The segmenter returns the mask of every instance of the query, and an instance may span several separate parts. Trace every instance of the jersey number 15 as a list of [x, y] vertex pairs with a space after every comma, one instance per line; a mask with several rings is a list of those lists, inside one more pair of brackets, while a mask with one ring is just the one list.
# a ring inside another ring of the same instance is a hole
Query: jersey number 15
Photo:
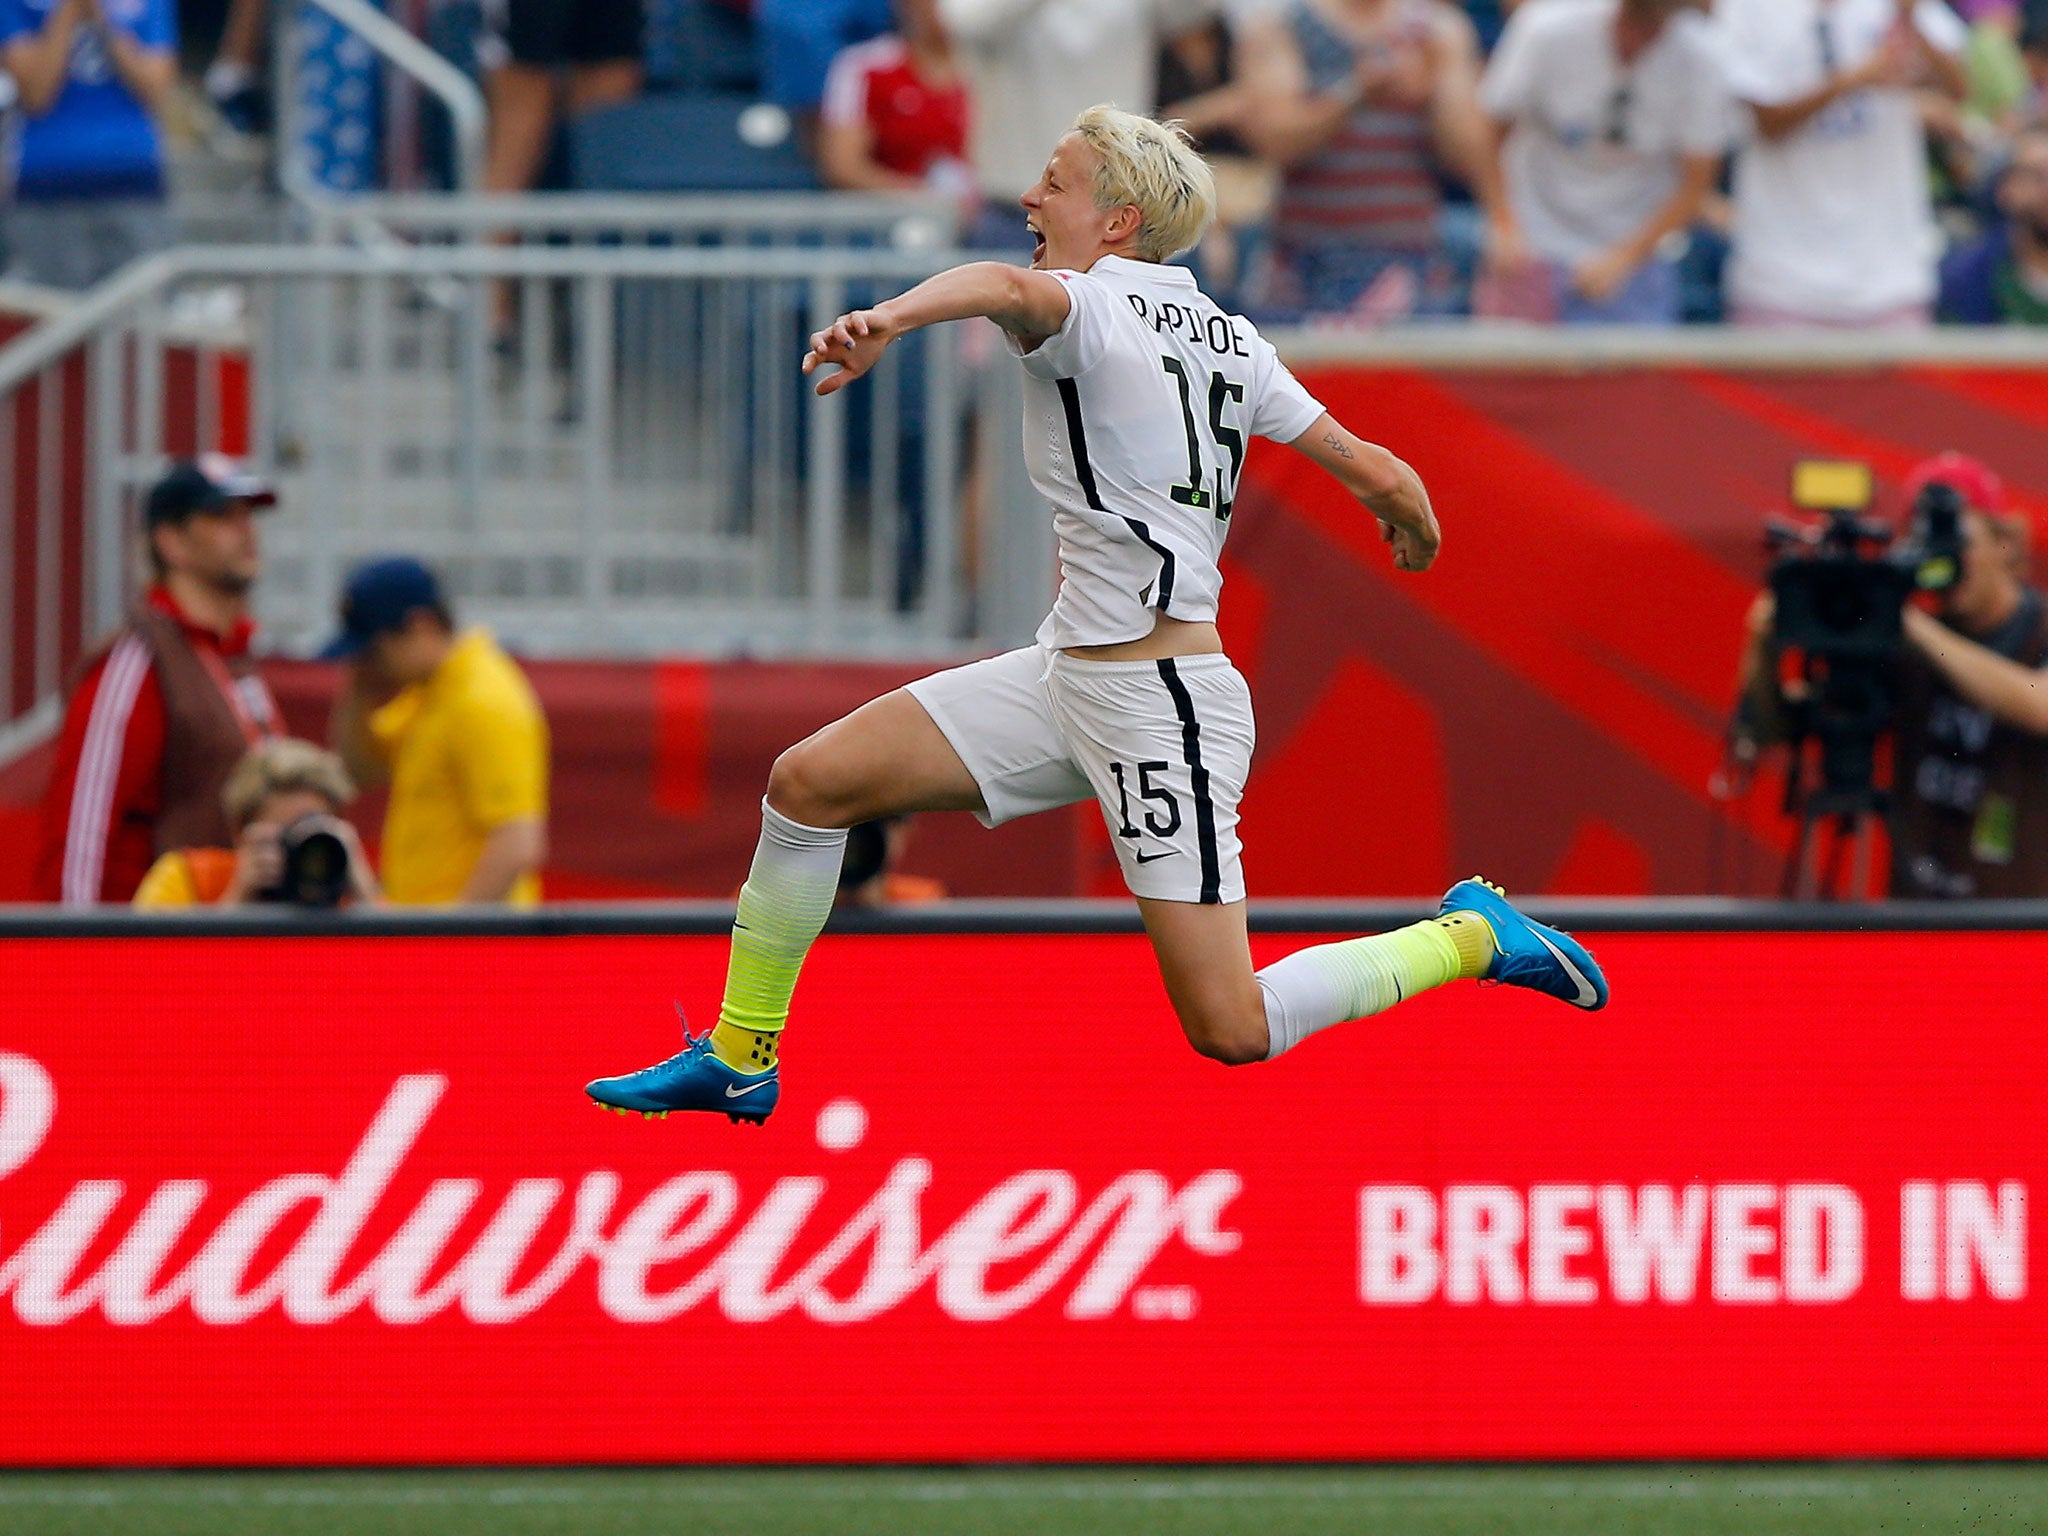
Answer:
[[[1210, 374], [1207, 398], [1208, 437], [1207, 454], [1197, 417], [1194, 385], [1181, 359], [1170, 355], [1162, 357], [1163, 368], [1176, 380], [1184, 422], [1189, 460], [1189, 480], [1170, 489], [1172, 501], [1193, 508], [1212, 508], [1218, 521], [1229, 518], [1245, 452], [1242, 431], [1224, 419], [1226, 402], [1242, 403], [1246, 388], [1215, 371]], [[1224, 451], [1230, 458], [1227, 472], [1219, 461]]]

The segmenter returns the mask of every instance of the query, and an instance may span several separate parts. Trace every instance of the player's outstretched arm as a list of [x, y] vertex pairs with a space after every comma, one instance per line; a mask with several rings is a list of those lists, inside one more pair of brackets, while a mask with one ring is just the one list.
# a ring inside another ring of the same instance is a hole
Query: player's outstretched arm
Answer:
[[850, 312], [813, 337], [802, 366], [807, 376], [825, 364], [836, 364], [839, 371], [825, 375], [815, 387], [818, 395], [828, 395], [870, 370], [891, 342], [910, 331], [949, 320], [987, 317], [1030, 346], [1060, 332], [1072, 305], [1064, 282], [1047, 274], [992, 261], [967, 264], [936, 275], [903, 294], [874, 308]]
[[1383, 448], [1352, 435], [1326, 412], [1306, 432], [1289, 444], [1338, 479], [1378, 519], [1382, 538], [1392, 546], [1396, 568], [1416, 572], [1428, 569], [1440, 550], [1441, 532], [1421, 479], [1409, 465]]

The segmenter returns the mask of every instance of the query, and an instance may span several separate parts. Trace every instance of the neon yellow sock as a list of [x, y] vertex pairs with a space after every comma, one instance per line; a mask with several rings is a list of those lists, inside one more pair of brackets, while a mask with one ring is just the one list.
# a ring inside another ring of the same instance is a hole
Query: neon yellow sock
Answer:
[[717, 1025], [711, 1033], [712, 1052], [737, 1071], [762, 1072], [776, 1065], [780, 1038], [803, 961], [832, 909], [845, 842], [844, 830], [807, 827], [784, 818], [763, 803], [764, 826], [750, 874], [740, 893], [729, 955], [726, 983]]
[[778, 1063], [780, 1028], [770, 1031], [758, 1031], [731, 1024], [721, 1018], [712, 1031], [712, 1051], [719, 1059], [736, 1070], [744, 1072], [761, 1072], [773, 1067]]
[[1308, 1036], [1337, 1023], [1369, 1017], [1419, 993], [1460, 978], [1466, 964], [1453, 931], [1429, 919], [1392, 932], [1316, 946], [1293, 953], [1256, 973], [1266, 1004], [1270, 1057], [1279, 1055]]
[[1498, 952], [1498, 944], [1490, 924], [1479, 914], [1469, 911], [1458, 911], [1446, 914], [1434, 920], [1435, 924], [1448, 934], [1457, 949], [1460, 965], [1458, 976], [1463, 979], [1479, 979], [1485, 976]]

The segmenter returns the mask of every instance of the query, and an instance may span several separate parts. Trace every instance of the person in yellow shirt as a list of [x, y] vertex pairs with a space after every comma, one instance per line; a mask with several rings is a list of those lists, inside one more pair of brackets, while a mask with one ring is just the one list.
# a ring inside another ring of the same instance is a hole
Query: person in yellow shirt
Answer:
[[[237, 842], [233, 848], [198, 846], [167, 851], [148, 869], [132, 901], [137, 910], [166, 910], [292, 900], [318, 905], [375, 905], [379, 898], [377, 883], [354, 829], [340, 818], [356, 791], [340, 758], [302, 739], [270, 738], [250, 749], [230, 772], [222, 791], [222, 806]], [[304, 846], [307, 834], [327, 834], [326, 852], [309, 847], [297, 879], [289, 878], [287, 845]]]
[[433, 573], [415, 559], [396, 557], [367, 563], [352, 574], [344, 588], [341, 635], [323, 654], [351, 662], [333, 726], [337, 749], [360, 778], [391, 784], [379, 860], [386, 900], [396, 904], [499, 903], [536, 906], [547, 843], [549, 740], [545, 718], [528, 679], [485, 629], [457, 630], [448, 600]]

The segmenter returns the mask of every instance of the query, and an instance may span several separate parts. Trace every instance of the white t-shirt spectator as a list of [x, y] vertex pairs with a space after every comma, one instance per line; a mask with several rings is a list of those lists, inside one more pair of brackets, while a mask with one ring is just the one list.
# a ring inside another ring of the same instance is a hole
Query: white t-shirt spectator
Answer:
[[1155, 109], [1158, 40], [1215, 13], [1215, 0], [940, 0], [940, 12], [966, 63], [975, 107], [971, 152], [984, 192], [993, 199], [1011, 201], [1035, 184], [1058, 141], [1081, 111], [1103, 102], [1146, 114]]
[[[1735, 177], [1734, 251], [1727, 280], [1735, 303], [1842, 325], [1929, 303], [1934, 298], [1940, 241], [1930, 202], [1923, 124], [1910, 90], [1860, 91], [1835, 102], [1791, 134], [1773, 143], [1753, 133], [1738, 158]], [[1831, 74], [1863, 64], [1877, 52], [1898, 16], [1893, 0], [1719, 0], [1716, 11], [1731, 88], [1740, 102], [1781, 106], [1818, 90]], [[1912, 16], [1920, 34], [1941, 51], [1959, 53], [1968, 42], [1965, 25], [1939, 0], [1920, 0]]]
[[1516, 9], [1481, 81], [1481, 103], [1491, 118], [1513, 126], [1504, 154], [1509, 196], [1526, 237], [1537, 255], [1567, 266], [1607, 250], [1640, 230], [1676, 190], [1683, 158], [1721, 153], [1730, 144], [1733, 109], [1709, 23], [1695, 12], [1682, 12], [1670, 21], [1652, 46], [1624, 66], [1614, 45], [1614, 28], [1620, 0], [1548, 0]]

